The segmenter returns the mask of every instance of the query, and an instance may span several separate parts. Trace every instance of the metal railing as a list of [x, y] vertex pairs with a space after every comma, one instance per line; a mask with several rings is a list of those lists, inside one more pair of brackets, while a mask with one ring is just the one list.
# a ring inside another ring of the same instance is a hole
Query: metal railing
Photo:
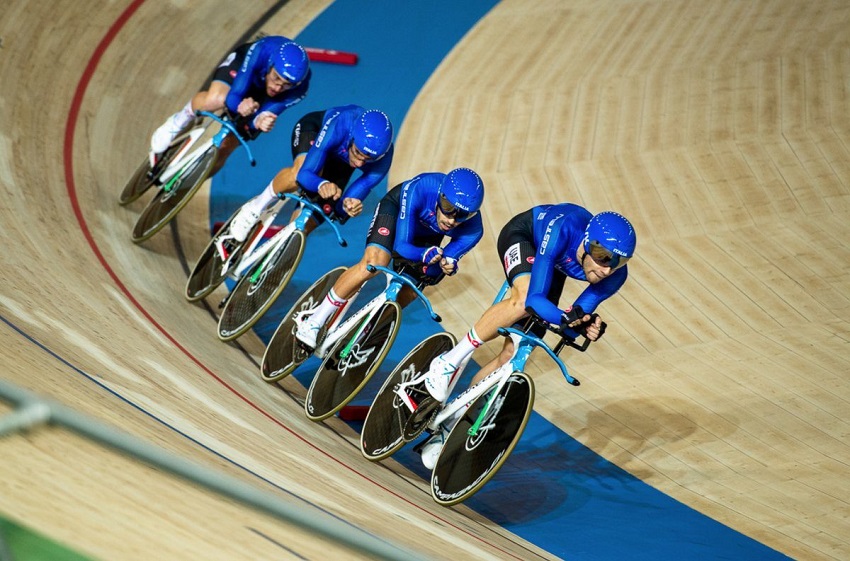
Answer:
[[313, 511], [278, 500], [245, 483], [196, 464], [164, 451], [130, 435], [120, 432], [57, 403], [0, 380], [0, 396], [14, 405], [15, 409], [0, 418], [0, 439], [5, 435], [38, 427], [49, 423], [65, 428], [206, 488], [283, 521], [361, 552], [380, 559], [404, 561], [425, 559], [418, 554], [345, 523], [317, 510]]

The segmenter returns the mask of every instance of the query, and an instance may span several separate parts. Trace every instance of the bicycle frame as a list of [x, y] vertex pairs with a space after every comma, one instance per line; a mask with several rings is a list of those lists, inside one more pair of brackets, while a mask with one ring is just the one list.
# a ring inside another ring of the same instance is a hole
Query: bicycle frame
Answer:
[[159, 184], [166, 184], [181, 170], [189, 163], [194, 161], [210, 147], [211, 141], [206, 142], [196, 149], [187, 157], [187, 153], [196, 142], [206, 131], [206, 127], [202, 128], [196, 128], [189, 131], [189, 141], [174, 157], [158, 178]]
[[[282, 199], [277, 201], [262, 212], [260, 218], [262, 225], [259, 231], [255, 234], [243, 256], [233, 271], [228, 272], [228, 277], [237, 280], [260, 260], [274, 254], [292, 235], [296, 231], [305, 231], [308, 220], [314, 215], [323, 213], [322, 209], [302, 196], [285, 192], [284, 197], [296, 202], [302, 210], [298, 217], [284, 227], [265, 243], [261, 243], [265, 233], [270, 227], [286, 202]], [[348, 243], [343, 239], [338, 225], [331, 220], [327, 220], [333, 229], [339, 242], [344, 248]], [[231, 257], [225, 255], [221, 243], [226, 238], [222, 238], [217, 246], [221, 258], [226, 264]], [[260, 267], [256, 274], [260, 274], [264, 267]]]
[[[371, 272], [381, 271], [387, 276], [387, 284], [384, 290], [359, 310], [342, 322], [342, 318], [360, 293], [359, 290], [334, 317], [328, 328], [328, 334], [314, 353], [320, 358], [326, 357], [328, 353], [347, 331], [347, 328], [360, 321], [360, 329], [363, 329], [368, 322], [385, 302], [396, 300], [401, 289], [406, 285], [411, 288], [419, 300], [423, 302], [432, 318], [439, 323], [441, 320], [440, 316], [434, 312], [430, 302], [414, 282], [406, 276], [386, 267], [369, 264], [366, 268]], [[312, 314], [312, 309], [300, 312], [302, 316]], [[348, 354], [349, 348], [342, 350], [342, 357]], [[358, 332], [351, 340], [357, 340]]]
[[212, 146], [219, 148], [227, 136], [234, 134], [241, 144], [246, 148], [251, 165], [255, 166], [256, 162], [246, 141], [237, 133], [233, 124], [208, 111], [198, 111], [197, 115], [208, 117], [220, 123], [222, 127], [212, 138], [203, 143], [184, 158], [184, 155], [200, 136], [205, 132], [206, 128], [193, 129], [190, 133], [192, 141], [178, 154], [160, 176], [159, 181], [166, 191], [170, 190], [171, 186], [182, 171], [199, 158]]
[[479, 414], [469, 431], [469, 436], [475, 436], [479, 430], [487, 430], [488, 426], [482, 426], [487, 418], [496, 396], [512, 374], [516, 372], [524, 372], [524, 368], [531, 354], [535, 347], [542, 347], [556, 363], [567, 381], [572, 385], [579, 385], [578, 381], [569, 374], [565, 364], [540, 338], [513, 328], [499, 328], [499, 334], [510, 336], [514, 344], [514, 352], [510, 360], [451, 401], [437, 414], [427, 428], [437, 430], [442, 423], [456, 414], [459, 410], [488, 392], [492, 394], [490, 399]]
[[[427, 429], [435, 433], [442, 423], [451, 418], [459, 411], [486, 393], [492, 391], [492, 396], [468, 432], [472, 437], [480, 430], [486, 429], [487, 426], [482, 427], [493, 405], [493, 400], [514, 372], [522, 372], [535, 347], [542, 347], [558, 366], [562, 374], [571, 385], [578, 386], [580, 382], [570, 375], [564, 363], [557, 354], [565, 344], [582, 350], [586, 349], [589, 341], [585, 341], [584, 345], [562, 342], [554, 351], [541, 339], [531, 334], [510, 327], [499, 328], [498, 332], [512, 339], [514, 346], [513, 355], [507, 362], [446, 404], [429, 423]], [[425, 376], [424, 372], [421, 376], [400, 384], [394, 391], [411, 411], [415, 410], [406, 391], [408, 387], [421, 383]], [[509, 291], [509, 284], [505, 282], [493, 302], [499, 303]], [[461, 373], [472, 356], [465, 359], [458, 369]], [[456, 375], [449, 390], [449, 395], [461, 376]]]

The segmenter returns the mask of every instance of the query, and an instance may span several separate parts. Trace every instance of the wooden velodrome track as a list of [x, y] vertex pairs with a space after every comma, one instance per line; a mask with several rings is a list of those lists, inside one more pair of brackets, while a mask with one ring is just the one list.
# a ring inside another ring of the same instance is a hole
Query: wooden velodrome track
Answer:
[[[593, 450], [670, 496], [794, 558], [850, 559], [850, 343], [850, 3], [800, 0], [599, 2], [504, 0], [457, 46], [419, 95], [400, 130], [390, 184], [424, 170], [469, 165], [488, 183], [484, 241], [464, 261], [462, 289], [432, 293], [448, 329], [460, 335], [491, 299], [502, 279], [494, 248], [500, 226], [515, 213], [540, 202], [577, 201], [594, 211], [618, 209], [634, 221], [640, 240], [625, 289], [601, 309], [610, 331], [588, 354], [570, 357], [570, 368], [584, 383], [575, 391], [540, 356], [534, 366], [538, 412]], [[216, 340], [210, 315], [181, 297], [185, 278], [171, 237], [164, 232], [139, 249], [128, 238], [139, 207], [118, 208], [117, 193], [144, 153], [149, 132], [204, 80], [224, 47], [233, 44], [274, 1], [252, 2], [233, 12], [227, 2], [144, 2], [103, 50], [99, 49], [129, 3], [35, 2], [8, 0], [0, 3], [0, 215], [4, 256], [0, 292], [2, 377], [171, 451], [296, 502], [309, 503], [376, 535], [440, 558], [451, 544], [469, 558], [548, 558], [547, 554], [462, 507], [447, 510], [432, 503], [425, 483], [392, 462], [374, 466], [359, 457], [355, 433], [339, 420], [316, 425], [306, 419], [297, 400], [305, 391], [293, 380], [288, 394], [264, 386], [244, 352]], [[104, 559], [201, 558], [339, 558], [332, 546], [52, 427], [0, 440], [0, 512], [82, 552]], [[286, 3], [262, 30], [294, 36], [329, 3], [297, 0]], [[178, 217], [184, 253], [197, 256], [206, 236], [204, 192]], [[239, 339], [256, 360], [263, 351], [258, 339]], [[167, 427], [129, 405], [128, 400], [168, 423]]]

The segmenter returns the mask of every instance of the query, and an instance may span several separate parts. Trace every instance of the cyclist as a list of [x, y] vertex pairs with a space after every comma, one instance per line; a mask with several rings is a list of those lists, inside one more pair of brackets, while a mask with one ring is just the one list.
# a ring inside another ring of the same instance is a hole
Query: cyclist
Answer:
[[[275, 202], [284, 193], [293, 192], [300, 188], [321, 198], [337, 202], [334, 209], [339, 216], [354, 217], [363, 211], [362, 201], [375, 186], [386, 176], [393, 158], [393, 127], [387, 115], [379, 110], [368, 110], [356, 105], [345, 105], [307, 114], [294, 125], [291, 140], [293, 166], [281, 169], [260, 194], [245, 203], [231, 222], [230, 233], [238, 242], [244, 241], [264, 209]], [[314, 215], [304, 233], [310, 233], [323, 219]], [[355, 169], [360, 169], [362, 174], [346, 188]]]
[[[574, 336], [582, 334], [594, 342], [605, 332], [600, 316], [591, 316], [599, 304], [616, 293], [628, 277], [627, 261], [633, 256], [636, 244], [636, 235], [630, 222], [619, 213], [608, 211], [593, 215], [583, 207], [568, 203], [536, 206], [512, 218], [501, 230], [497, 245], [506, 277], [511, 286], [511, 297], [490, 307], [456, 346], [432, 361], [424, 382], [428, 391], [439, 402], [445, 402], [452, 381], [459, 371], [459, 366], [482, 344], [495, 338], [499, 327], [510, 326], [528, 316], [530, 310], [551, 324], [558, 324]], [[448, 432], [462, 414], [463, 409], [431, 437], [422, 448], [423, 464], [432, 469]], [[562, 310], [557, 306], [567, 277], [590, 283], [569, 308]], [[513, 354], [514, 346], [511, 338], [505, 338], [503, 349], [497, 357], [480, 369], [471, 383], [476, 383], [508, 361]]]
[[[368, 233], [363, 257], [357, 265], [346, 270], [312, 314], [298, 322], [296, 337], [306, 348], [315, 349], [318, 331], [336, 311], [340, 310], [362, 285], [376, 274], [367, 271], [367, 264], [387, 266], [392, 258], [399, 258], [421, 264], [417, 274], [422, 281], [433, 285], [444, 275], [457, 274], [459, 261], [483, 237], [483, 223], [479, 212], [484, 198], [484, 185], [479, 175], [469, 168], [458, 168], [447, 173], [423, 173], [394, 187], [381, 199], [375, 212]], [[411, 290], [399, 297], [401, 306], [408, 304], [414, 297]], [[444, 237], [451, 239], [443, 248]]]
[[[228, 55], [217, 67], [208, 90], [197, 92], [182, 109], [167, 119], [153, 134], [151, 140], [151, 165], [153, 165], [178, 134], [192, 124], [196, 117], [195, 112], [201, 110], [216, 112], [226, 109], [236, 120], [236, 125], [245, 138], [253, 139], [261, 132], [269, 132], [273, 127], [278, 116], [285, 110], [303, 100], [308, 90], [311, 76], [307, 54], [303, 47], [283, 36], [266, 36], [252, 43], [241, 45]], [[223, 165], [229, 155], [238, 145], [237, 139], [228, 137], [222, 145], [220, 151], [221, 157], [214, 173]]]

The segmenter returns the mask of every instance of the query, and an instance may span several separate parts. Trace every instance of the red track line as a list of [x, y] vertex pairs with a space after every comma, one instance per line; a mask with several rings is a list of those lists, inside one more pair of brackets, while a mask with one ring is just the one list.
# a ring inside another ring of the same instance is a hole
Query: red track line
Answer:
[[393, 496], [439, 520], [449, 526], [509, 555], [514, 556], [494, 545], [396, 493], [336, 458], [326, 451], [318, 447], [251, 401], [217, 375], [182, 345], [150, 315], [121, 281], [103, 255], [93, 237], [81, 210], [74, 177], [73, 159], [74, 137], [83, 99], [96, 69], [105, 52], [119, 32], [145, 0], [134, 0], [112, 25], [100, 42], [89, 60], [76, 88], [69, 111], [65, 129], [63, 152], [65, 178], [69, 199], [81, 231], [102, 266], [120, 290], [156, 329], [200, 368], [255, 410], [315, 450]]

